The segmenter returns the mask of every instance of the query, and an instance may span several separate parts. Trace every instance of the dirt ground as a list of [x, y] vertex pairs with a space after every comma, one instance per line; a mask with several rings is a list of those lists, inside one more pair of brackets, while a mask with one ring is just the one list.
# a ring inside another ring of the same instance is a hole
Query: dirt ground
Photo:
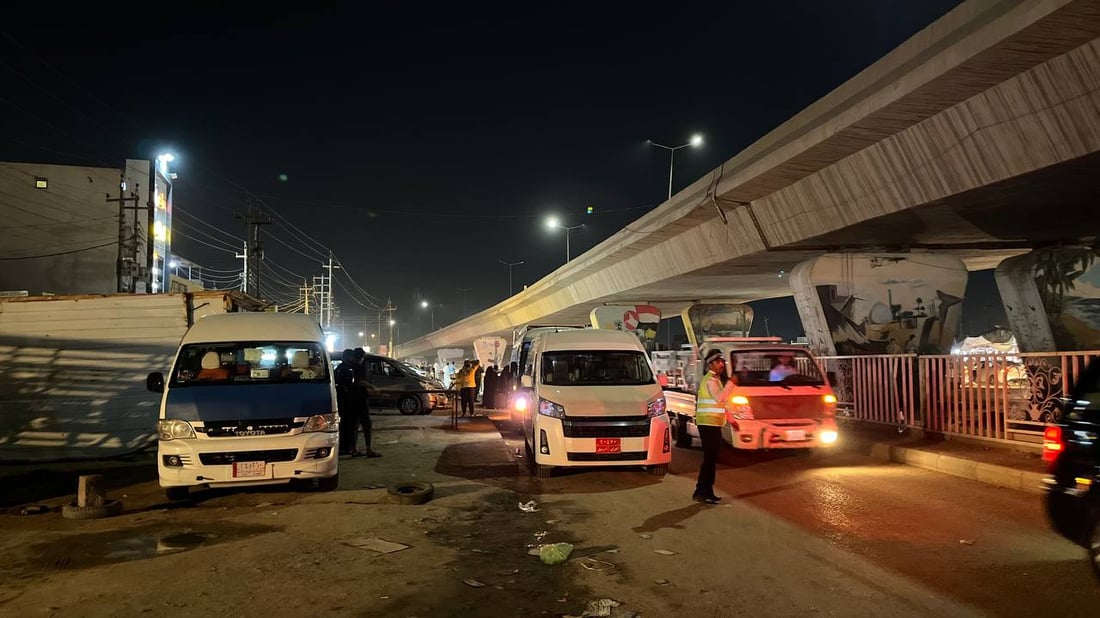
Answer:
[[[606, 598], [619, 602], [611, 616], [865, 615], [873, 616], [979, 615], [973, 609], [753, 505], [751, 500], [811, 482], [796, 460], [778, 461], [801, 480], [772, 479], [773, 488], [748, 491], [715, 508], [690, 501], [699, 453], [677, 449], [672, 474], [660, 479], [640, 470], [581, 470], [538, 481], [526, 475], [515, 439], [505, 439], [488, 419], [465, 420], [453, 431], [446, 417], [376, 416], [375, 444], [383, 458], [342, 459], [340, 488], [330, 493], [283, 487], [195, 492], [191, 501], [168, 504], [156, 483], [151, 456], [106, 463], [0, 469], [6, 514], [0, 515], [0, 616], [99, 616], [235, 614], [239, 615], [462, 616], [581, 616], [591, 601]], [[65, 521], [56, 510], [40, 515], [18, 515], [18, 505], [33, 501], [57, 507], [71, 499], [80, 471], [102, 471], [126, 509], [122, 516], [92, 521]], [[386, 485], [407, 479], [434, 483], [436, 497], [422, 506], [391, 504]], [[528, 552], [541, 544], [559, 542], [575, 545], [568, 562], [550, 567]], [[392, 554], [352, 546], [357, 540], [376, 538], [409, 546]], [[535, 500], [538, 512], [523, 512], [518, 504]], [[748, 468], [721, 474], [747, 474]]]

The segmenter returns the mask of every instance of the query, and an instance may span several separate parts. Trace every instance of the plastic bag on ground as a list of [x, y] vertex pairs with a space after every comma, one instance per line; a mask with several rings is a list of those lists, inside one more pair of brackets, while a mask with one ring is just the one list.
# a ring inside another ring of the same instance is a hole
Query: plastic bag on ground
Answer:
[[569, 543], [555, 543], [553, 544], [543, 545], [539, 550], [540, 559], [547, 565], [554, 565], [559, 564], [567, 560], [572, 551], [574, 546]]

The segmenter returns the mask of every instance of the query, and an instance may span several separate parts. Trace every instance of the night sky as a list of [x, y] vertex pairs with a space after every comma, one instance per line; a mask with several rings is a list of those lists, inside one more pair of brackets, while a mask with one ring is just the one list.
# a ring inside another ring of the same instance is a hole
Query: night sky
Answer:
[[[94, 12], [9, 14], [0, 31], [0, 160], [107, 166], [169, 150], [177, 154], [175, 204], [174, 252], [213, 269], [230, 271], [241, 267], [227, 249], [244, 230], [233, 214], [246, 205], [246, 192], [277, 221], [265, 229], [267, 258], [285, 279], [320, 274], [321, 260], [332, 250], [355, 282], [340, 274], [337, 299], [345, 319], [377, 321], [375, 305], [393, 297], [404, 340], [428, 330], [429, 314], [413, 301], [418, 294], [436, 304], [436, 325], [456, 320], [464, 310], [471, 314], [507, 297], [508, 269], [497, 260], [527, 262], [514, 269], [515, 288], [536, 281], [565, 262], [565, 238], [542, 227], [545, 215], [557, 214], [566, 225], [586, 224], [570, 237], [575, 257], [665, 200], [669, 153], [646, 145], [646, 139], [677, 146], [698, 131], [706, 144], [677, 152], [675, 189], [695, 180], [864, 68], [959, 3], [954, 0], [816, 0], [699, 7], [668, 3], [659, 9], [516, 4], [503, 11], [466, 6], [323, 9], [288, 14], [267, 3], [260, 11], [201, 11], [182, 5], [96, 6]], [[773, 333], [794, 337], [801, 329], [789, 298], [757, 305]], [[275, 292], [290, 295], [289, 286], [272, 281]]]

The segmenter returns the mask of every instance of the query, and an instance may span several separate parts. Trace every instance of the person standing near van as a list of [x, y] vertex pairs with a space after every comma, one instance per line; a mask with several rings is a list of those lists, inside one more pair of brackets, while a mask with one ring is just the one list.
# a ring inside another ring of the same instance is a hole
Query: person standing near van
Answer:
[[479, 393], [480, 395], [484, 374], [484, 370], [478, 359], [474, 359], [472, 363], [472, 367], [475, 379], [474, 402], [476, 403]]
[[704, 360], [707, 371], [698, 389], [696, 401], [696, 422], [703, 450], [703, 458], [692, 500], [709, 504], [717, 504], [721, 499], [714, 494], [713, 488], [716, 472], [716, 464], [722, 445], [722, 428], [726, 421], [726, 405], [730, 398], [735, 384], [729, 377], [724, 356], [720, 349], [712, 349], [705, 355]]
[[356, 433], [357, 413], [353, 411], [352, 392], [355, 387], [354, 360], [354, 350], [345, 348], [342, 353], [342, 362], [334, 369], [334, 379], [336, 387], [338, 412], [340, 417], [339, 434], [339, 455], [351, 455], [354, 450]]
[[[352, 433], [354, 442], [358, 426], [362, 426], [365, 439], [366, 450], [364, 455], [373, 459], [382, 455], [373, 450], [372, 435], [372, 423], [369, 408], [369, 400], [367, 386], [367, 364], [365, 358], [366, 354], [364, 348], [355, 348], [354, 353], [354, 362], [352, 366], [355, 377], [353, 407], [356, 412], [357, 423], [353, 425]], [[353, 452], [353, 456], [359, 454]]]
[[455, 375], [455, 380], [456, 386], [459, 390], [463, 417], [468, 413], [472, 416], [474, 412], [473, 405], [473, 397], [476, 383], [474, 374], [472, 368], [471, 363], [468, 359]]

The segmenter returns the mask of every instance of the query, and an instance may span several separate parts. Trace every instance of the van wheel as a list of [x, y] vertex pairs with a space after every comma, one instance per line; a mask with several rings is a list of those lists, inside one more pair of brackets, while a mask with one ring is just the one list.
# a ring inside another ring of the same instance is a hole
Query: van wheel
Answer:
[[525, 438], [525, 452], [527, 459], [527, 464], [528, 472], [533, 476], [537, 478], [549, 478], [553, 476], [553, 467], [539, 464], [536, 462], [535, 455], [530, 445]]
[[165, 492], [166, 498], [170, 501], [181, 501], [189, 499], [189, 487], [183, 486], [181, 487], [169, 487], [165, 488]]
[[331, 477], [318, 479], [317, 487], [319, 491], [326, 492], [335, 491], [339, 484], [339, 473]]
[[647, 470], [649, 474], [658, 477], [662, 477], [666, 476], [669, 470], [669, 464], [661, 464], [657, 465], [649, 466]]
[[417, 415], [420, 411], [420, 401], [415, 397], [406, 395], [399, 400], [398, 406], [399, 412], [403, 415]]
[[686, 417], [678, 415], [675, 420], [675, 445], [680, 448], [690, 448], [693, 443], [693, 437], [688, 433]]

